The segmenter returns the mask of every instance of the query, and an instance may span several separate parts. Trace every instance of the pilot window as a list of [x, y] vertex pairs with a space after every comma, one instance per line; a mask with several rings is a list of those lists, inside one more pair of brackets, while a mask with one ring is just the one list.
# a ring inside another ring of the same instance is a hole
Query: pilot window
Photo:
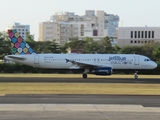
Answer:
[[151, 61], [148, 59], [144, 59], [144, 61]]

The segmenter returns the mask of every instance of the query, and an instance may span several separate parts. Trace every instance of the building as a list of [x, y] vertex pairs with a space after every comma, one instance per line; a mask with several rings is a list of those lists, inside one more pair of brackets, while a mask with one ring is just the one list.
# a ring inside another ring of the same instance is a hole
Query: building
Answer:
[[77, 15], [76, 16], [74, 12], [57, 13], [51, 17], [50, 21], [46, 22], [43, 22], [39, 24], [39, 41], [54, 40], [56, 40], [57, 43], [61, 45], [63, 45], [72, 38], [77, 37], [83, 36], [85, 37], [100, 36], [104, 36], [115, 37], [116, 35], [116, 28], [118, 27], [119, 17], [119, 16], [111, 14], [107, 14], [106, 12], [102, 11], [97, 11], [97, 13], [96, 15], [94, 10], [86, 10], [85, 13], [86, 14], [81, 16]]
[[53, 22], [43, 22], [39, 24], [39, 41], [43, 41], [52, 40], [57, 38], [57, 24]]
[[28, 25], [22, 25], [19, 23], [13, 22], [15, 23], [12, 23], [9, 27], [8, 25], [7, 31], [9, 29], [13, 29], [17, 30], [17, 31], [24, 40], [26, 40], [26, 37], [27, 33], [30, 33], [30, 26]]
[[140, 46], [148, 43], [155, 42], [160, 42], [160, 27], [149, 27], [145, 26], [147, 27], [119, 27], [117, 30], [117, 36], [116, 34], [117, 38], [118, 46], [121, 47], [128, 46], [126, 45], [133, 46]]

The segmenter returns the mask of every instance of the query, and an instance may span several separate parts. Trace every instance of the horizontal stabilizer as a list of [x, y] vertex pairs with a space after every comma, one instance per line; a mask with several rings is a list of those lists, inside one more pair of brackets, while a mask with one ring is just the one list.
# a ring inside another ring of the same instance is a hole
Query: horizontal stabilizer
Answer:
[[24, 56], [19, 56], [11, 55], [7, 55], [5, 58], [7, 59], [8, 58], [20, 60], [25, 60], [27, 58]]

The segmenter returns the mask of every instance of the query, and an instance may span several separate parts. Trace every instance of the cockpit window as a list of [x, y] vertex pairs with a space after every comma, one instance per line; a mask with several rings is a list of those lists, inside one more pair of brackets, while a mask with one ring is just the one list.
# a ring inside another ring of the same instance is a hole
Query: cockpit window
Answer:
[[150, 61], [150, 59], [144, 59], [144, 61]]

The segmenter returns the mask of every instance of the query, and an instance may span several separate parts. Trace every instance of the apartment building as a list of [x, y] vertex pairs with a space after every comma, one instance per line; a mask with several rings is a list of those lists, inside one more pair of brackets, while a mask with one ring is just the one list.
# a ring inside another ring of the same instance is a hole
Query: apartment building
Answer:
[[13, 24], [12, 22], [12, 24], [8, 26], [7, 31], [9, 29], [13, 29], [17, 30], [17, 31], [24, 40], [26, 40], [26, 37], [27, 33], [30, 33], [30, 26], [28, 25], [22, 25], [19, 23], [14, 22]]
[[43, 41], [52, 40], [57, 38], [57, 23], [51, 22], [43, 22], [39, 24], [39, 38], [42, 38], [40, 39], [39, 40], [39, 41]]
[[155, 42], [160, 42], [160, 27], [149, 27], [145, 26], [147, 27], [121, 27], [117, 28], [117, 36], [118, 46], [121, 47], [128, 46], [126, 45], [133, 46], [140, 46], [148, 43]]
[[53, 40], [54, 38], [58, 44], [63, 45], [68, 41], [69, 41], [73, 38], [82, 36], [86, 37], [99, 36], [106, 36], [115, 37], [116, 35], [116, 28], [118, 27], [119, 17], [119, 16], [111, 14], [107, 14], [106, 12], [102, 11], [97, 11], [97, 13], [96, 15], [94, 10], [86, 10], [85, 13], [85, 15], [79, 16], [80, 15], [75, 15], [75, 13], [71, 12], [66, 12], [62, 14], [60, 14], [56, 13], [55, 15], [51, 16], [50, 21], [40, 23], [39, 26], [39, 41]]

